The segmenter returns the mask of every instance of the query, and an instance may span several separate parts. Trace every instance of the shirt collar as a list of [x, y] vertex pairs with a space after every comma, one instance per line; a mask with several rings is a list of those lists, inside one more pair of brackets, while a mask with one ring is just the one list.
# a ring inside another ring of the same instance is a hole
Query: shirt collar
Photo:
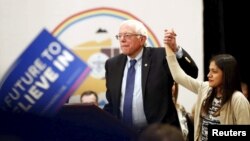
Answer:
[[[143, 50], [145, 49], [142, 49], [137, 55], [134, 59], [138, 62], [142, 59]], [[132, 61], [132, 58], [128, 56], [127, 57], [128, 63], [131, 59]]]

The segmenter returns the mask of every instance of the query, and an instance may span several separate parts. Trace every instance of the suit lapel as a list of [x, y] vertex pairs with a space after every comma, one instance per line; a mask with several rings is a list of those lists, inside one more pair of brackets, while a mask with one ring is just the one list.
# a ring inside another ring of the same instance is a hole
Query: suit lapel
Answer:
[[142, 93], [144, 98], [145, 93], [146, 83], [149, 71], [151, 64], [150, 49], [149, 49], [145, 47], [144, 48], [144, 49], [142, 57], [142, 67], [141, 65], [142, 69], [141, 67], [142, 71], [142, 83], [141, 81], [142, 85]]
[[118, 101], [120, 104], [121, 93], [122, 83], [124, 72], [125, 67], [127, 59], [128, 58], [124, 55], [120, 55], [122, 56], [118, 58], [117, 63], [118, 64], [115, 64], [116, 69], [114, 73], [114, 76], [112, 76], [116, 83], [112, 84], [114, 85], [113, 88], [114, 88], [116, 93], [118, 94], [114, 95], [115, 97], [115, 101]]

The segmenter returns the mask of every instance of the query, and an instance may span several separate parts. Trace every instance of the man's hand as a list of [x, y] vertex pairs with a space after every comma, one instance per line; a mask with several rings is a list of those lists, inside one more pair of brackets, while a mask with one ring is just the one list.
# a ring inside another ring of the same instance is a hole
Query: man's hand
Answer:
[[168, 29], [165, 30], [164, 39], [164, 44], [169, 46], [170, 50], [171, 48], [173, 52], [174, 52], [178, 51], [178, 48], [176, 42], [176, 36], [177, 36], [175, 32], [174, 33], [173, 29], [168, 30]]

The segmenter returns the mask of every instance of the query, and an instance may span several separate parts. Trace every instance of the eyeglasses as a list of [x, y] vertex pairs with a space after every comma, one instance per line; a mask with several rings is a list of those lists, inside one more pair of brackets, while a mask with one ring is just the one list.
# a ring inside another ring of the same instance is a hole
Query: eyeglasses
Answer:
[[123, 37], [125, 39], [129, 39], [133, 36], [143, 36], [140, 34], [126, 33], [124, 34], [119, 34], [115, 36], [117, 40], [119, 40]]

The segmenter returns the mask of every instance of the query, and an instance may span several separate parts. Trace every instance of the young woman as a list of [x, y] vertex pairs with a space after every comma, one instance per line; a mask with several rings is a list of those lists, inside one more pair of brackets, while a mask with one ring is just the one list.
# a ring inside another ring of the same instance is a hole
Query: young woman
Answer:
[[172, 48], [176, 46], [176, 35], [173, 30], [165, 30], [164, 41], [166, 45], [167, 59], [170, 70], [173, 77], [176, 82], [188, 89], [197, 94], [197, 99], [195, 109], [194, 122], [195, 130], [194, 137], [195, 141], [199, 140], [206, 141], [208, 136], [208, 125], [225, 124], [250, 124], [250, 107], [248, 101], [241, 91], [241, 83], [239, 70], [238, 65], [236, 59], [232, 55], [226, 54], [221, 54], [213, 57], [210, 62], [209, 69], [208, 77], [208, 81], [204, 82], [193, 78], [187, 75], [180, 67], [176, 59], [174, 51]]

